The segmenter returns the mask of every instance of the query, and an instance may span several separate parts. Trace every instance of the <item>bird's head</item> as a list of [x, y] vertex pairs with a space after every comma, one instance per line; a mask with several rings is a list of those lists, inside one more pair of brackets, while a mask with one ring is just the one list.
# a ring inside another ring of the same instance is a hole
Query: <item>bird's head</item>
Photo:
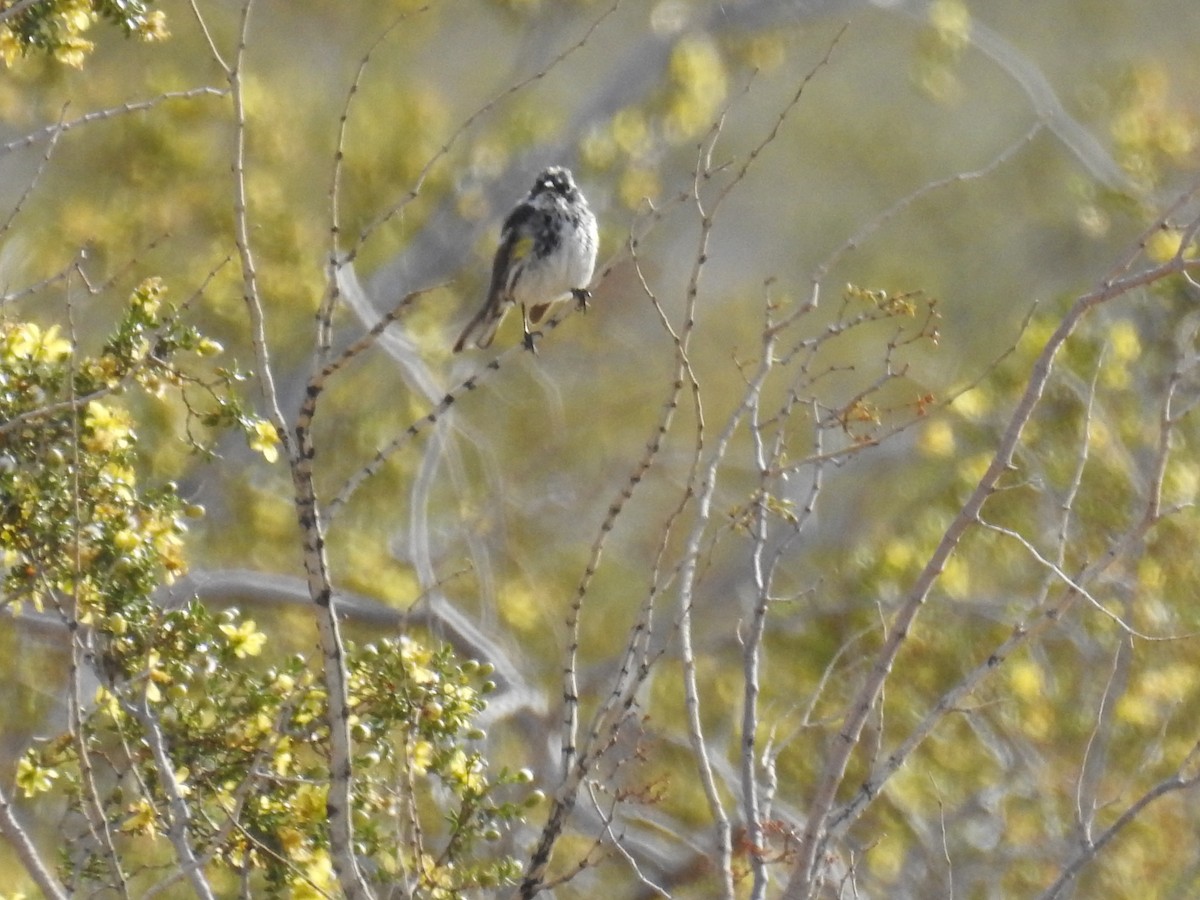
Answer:
[[572, 199], [577, 195], [577, 189], [571, 171], [565, 167], [553, 166], [545, 169], [538, 175], [530, 193], [532, 197], [548, 192]]

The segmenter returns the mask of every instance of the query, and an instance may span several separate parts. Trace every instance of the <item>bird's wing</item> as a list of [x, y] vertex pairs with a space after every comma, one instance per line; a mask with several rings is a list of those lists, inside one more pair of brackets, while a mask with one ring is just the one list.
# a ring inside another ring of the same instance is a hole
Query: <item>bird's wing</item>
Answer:
[[533, 238], [522, 235], [523, 226], [537, 218], [540, 213], [530, 204], [523, 202], [512, 211], [504, 222], [501, 241], [494, 258], [491, 277], [485, 301], [482, 307], [464, 329], [454, 347], [455, 352], [459, 352], [470, 338], [478, 332], [475, 341], [478, 347], [485, 348], [490, 344], [507, 309], [506, 296], [511, 290], [512, 284], [508, 282], [512, 263], [521, 259], [533, 249]]
[[509, 214], [504, 223], [502, 231], [502, 240], [494, 261], [491, 284], [489, 288], [489, 299], [498, 291], [502, 294], [511, 292], [513, 285], [511, 281], [505, 282], [506, 275], [512, 276], [512, 264], [519, 261], [529, 254], [534, 248], [534, 240], [530, 232], [536, 230], [526, 227], [545, 217], [545, 213], [527, 202], [522, 202]]

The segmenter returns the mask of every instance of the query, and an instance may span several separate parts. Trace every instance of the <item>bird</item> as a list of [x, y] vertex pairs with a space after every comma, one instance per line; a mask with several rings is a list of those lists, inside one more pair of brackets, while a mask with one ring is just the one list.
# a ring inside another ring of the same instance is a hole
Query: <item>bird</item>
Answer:
[[488, 348], [510, 307], [521, 305], [525, 348], [536, 353], [534, 338], [541, 335], [529, 327], [538, 324], [554, 304], [573, 296], [581, 310], [586, 310], [590, 296], [587, 286], [593, 275], [598, 243], [597, 222], [569, 168], [555, 165], [541, 170], [529, 192], [505, 218], [484, 305], [465, 327], [453, 348], [457, 354], [472, 340], [477, 348]]

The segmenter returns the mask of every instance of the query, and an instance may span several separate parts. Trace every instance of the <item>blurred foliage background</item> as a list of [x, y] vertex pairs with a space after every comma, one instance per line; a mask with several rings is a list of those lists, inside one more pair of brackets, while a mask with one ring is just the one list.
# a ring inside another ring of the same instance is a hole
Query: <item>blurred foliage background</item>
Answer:
[[[785, 310], [808, 299], [818, 272], [824, 305], [799, 327], [812, 336], [840, 322], [843, 285], [936, 299], [939, 337], [902, 348], [903, 372], [839, 440], [864, 446], [827, 470], [816, 515], [783, 564], [766, 642], [761, 731], [773, 734], [780, 814], [801, 815], [827, 738], [884, 632], [884, 622], [986, 464], [1016, 396], [1069, 298], [1103, 280], [1200, 167], [1200, 7], [1190, 1], [793, 2], [758, 0], [380, 2], [355, 5], [269, 0], [254, 4], [246, 60], [248, 202], [276, 380], [288, 410], [299, 404], [330, 259], [334, 154], [344, 152], [335, 214], [356, 282], [334, 318], [340, 342], [350, 341], [412, 289], [432, 288], [376, 351], [336, 379], [317, 422], [319, 487], [330, 497], [376, 453], [492, 357], [448, 348], [482, 297], [501, 219], [544, 164], [570, 164], [602, 224], [602, 271], [588, 315], [571, 315], [530, 354], [509, 353], [501, 371], [457, 402], [443, 423], [403, 447], [341, 510], [328, 536], [337, 585], [395, 608], [447, 602], [490, 635], [554, 708], [567, 638], [563, 623], [603, 517], [649, 441], [675, 374], [673, 344], [639, 282], [626, 245], [634, 233], [646, 282], [670, 318], [682, 315], [702, 220], [687, 201], [700, 144], [736, 167], [770, 130], [846, 21], [850, 26], [714, 222], [690, 351], [710, 438], [744, 396], [745, 369], [759, 354], [765, 301]], [[1200, 669], [1196, 640], [1140, 641], [1113, 618], [1156, 638], [1197, 633], [1196, 516], [1186, 509], [1146, 535], [1058, 625], [1028, 644], [970, 699], [970, 715], [949, 715], [865, 815], [846, 848], [863, 890], [898, 896], [981, 896], [1023, 896], [1045, 887], [1079, 840], [1081, 790], [1108, 816], [1177, 766], [1197, 739]], [[75, 42], [48, 56], [1, 45], [0, 210], [21, 209], [0, 235], [2, 314], [51, 326], [71, 310], [82, 347], [100, 339], [137, 283], [157, 275], [179, 301], [212, 279], [190, 314], [241, 369], [253, 363], [234, 244], [228, 87], [186, 2], [163, 2], [149, 42], [93, 25], [86, 59]], [[1023, 438], [1015, 475], [986, 511], [1075, 573], [1102, 555], [1145, 498], [1164, 394], [1196, 300], [1185, 283], [1167, 282], [1097, 311], [1060, 358], [1060, 373]], [[289, 474], [233, 433], [216, 434], [216, 459], [200, 459], [181, 438], [188, 409], [170, 397], [130, 400], [143, 473], [206, 510], [185, 543], [193, 572], [302, 573]], [[977, 528], [950, 562], [900, 659], [875, 728], [887, 748], [1061, 587], [1018, 541]], [[679, 499], [693, 455], [695, 412], [685, 399], [656, 465], [618, 521], [582, 611], [580, 665], [585, 711], [599, 701], [650, 584], [666, 517]], [[722, 467], [693, 616], [711, 744], [736, 759], [741, 669], [739, 638], [753, 593], [741, 513], [758, 483], [748, 437], [739, 434]], [[1200, 888], [1194, 803], [1179, 795], [1153, 806], [1084, 874], [1079, 896], [1188, 897]], [[645, 798], [635, 820], [707, 828], [705, 805], [689, 769], [677, 672], [665, 663], [643, 693], [645, 760], [617, 778]], [[60, 658], [54, 639], [5, 618], [7, 751], [55, 719]], [[875, 379], [894, 324], [886, 318], [828, 341], [812, 396], [837, 411]], [[243, 595], [276, 654], [313, 650], [312, 616], [302, 603], [260, 611]], [[1163, 499], [1189, 505], [1200, 488], [1192, 423], [1175, 430]], [[516, 767], [539, 759], [548, 735], [500, 722], [491, 727], [488, 753]], [[630, 872], [615, 860], [583, 873], [560, 897], [633, 889]], [[237, 5], [200, 2], [213, 42], [228, 59], [236, 44]], [[17, 297], [79, 258], [96, 296], [61, 281]], [[815, 430], [802, 415], [787, 424], [800, 456]], [[1151, 261], [1175, 252], [1169, 227], [1145, 247]], [[679, 874], [675, 896], [707, 896], [708, 883]], [[803, 502], [807, 484], [780, 483], [781, 509]], [[590, 846], [582, 836], [562, 850], [564, 866]], [[865, 777], [872, 762], [866, 749], [850, 775]], [[510, 321], [496, 346], [520, 341]], [[1057, 519], [1073, 484], [1069, 525]], [[848, 248], [866, 224], [896, 210]], [[768, 388], [784, 403], [788, 381]]]

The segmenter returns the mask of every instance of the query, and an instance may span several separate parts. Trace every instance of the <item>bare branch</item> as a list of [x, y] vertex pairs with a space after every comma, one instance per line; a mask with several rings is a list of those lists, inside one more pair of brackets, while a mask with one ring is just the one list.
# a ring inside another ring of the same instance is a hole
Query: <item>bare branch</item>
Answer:
[[180, 91], [165, 92], [148, 100], [128, 102], [116, 107], [92, 112], [70, 121], [65, 121], [46, 127], [0, 146], [0, 155], [4, 155], [46, 139], [57, 140], [58, 136], [81, 126], [95, 122], [107, 120], [121, 115], [150, 110], [167, 101], [198, 98], [203, 96], [222, 97], [227, 96], [230, 92], [228, 88], [223, 89], [209, 86], [204, 86]]
[[[1096, 289], [1077, 298], [1046, 343], [1033, 366], [1026, 387], [1006, 427], [986, 472], [948, 528], [891, 622], [890, 634], [847, 712], [846, 719], [828, 755], [815, 792], [799, 850], [798, 860], [785, 894], [786, 900], [805, 900], [821, 878], [819, 860], [824, 841], [821, 832], [862, 729], [890, 673], [892, 664], [907, 638], [914, 621], [949, 558], [971, 525], [979, 520], [980, 511], [1001, 477], [1010, 467], [1020, 437], [1046, 387], [1059, 349], [1089, 311], [1130, 291], [1184, 270], [1182, 259], [1175, 259], [1140, 270], [1124, 277], [1107, 280]], [[1182, 204], [1190, 194], [1178, 199], [1172, 208]]]
[[404, 12], [379, 34], [362, 57], [349, 87], [339, 120], [333, 166], [329, 191], [330, 242], [329, 261], [330, 275], [328, 288], [317, 313], [317, 348], [318, 358], [323, 359], [330, 350], [332, 339], [332, 318], [339, 294], [339, 281], [336, 270], [349, 262], [342, 262], [339, 244], [341, 230], [340, 223], [341, 182], [344, 162], [346, 133], [351, 107], [370, 59], [376, 50], [395, 28], [412, 16], [427, 11], [429, 7], [425, 6], [411, 12]]
[[1188, 773], [1187, 769], [1194, 769], [1200, 748], [1194, 747], [1177, 771], [1170, 777], [1158, 783], [1144, 793], [1124, 810], [1118, 818], [1093, 841], [1089, 841], [1067, 865], [1053, 884], [1040, 895], [1041, 900], [1054, 900], [1062, 895], [1087, 864], [1094, 860], [1103, 848], [1116, 837], [1126, 827], [1135, 821], [1142, 812], [1156, 800], [1171, 793], [1190, 789], [1200, 783], [1200, 775]]
[[10, 228], [39, 182], [52, 156], [63, 131], [63, 120], [68, 104], [64, 104], [60, 113], [59, 119], [36, 171], [26, 185], [24, 190], [13, 207], [8, 217], [0, 226], [0, 239], [4, 236]]
[[1043, 122], [1037, 122], [1020, 138], [1003, 150], [984, 166], [975, 170], [960, 172], [925, 184], [900, 199], [866, 223], [814, 269], [811, 278], [813, 285], [823, 283], [828, 274], [846, 254], [860, 247], [890, 221], [928, 195], [942, 190], [950, 186], [983, 178], [995, 172], [1030, 144], [1043, 128]]
[[175, 850], [178, 862], [193, 891], [204, 900], [215, 900], [215, 896], [191, 845], [190, 825], [191, 813], [182, 791], [161, 730], [150, 711], [147, 700], [143, 694], [139, 701], [128, 705], [129, 712], [134, 716], [142, 727], [144, 735], [155, 761], [155, 771], [159, 786], [167, 800], [169, 813], [167, 817], [167, 836]]
[[67, 900], [69, 895], [64, 887], [53, 874], [34, 845], [25, 827], [19, 822], [4, 790], [0, 787], [0, 833], [11, 847], [32, 879], [44, 895], [52, 900]]

